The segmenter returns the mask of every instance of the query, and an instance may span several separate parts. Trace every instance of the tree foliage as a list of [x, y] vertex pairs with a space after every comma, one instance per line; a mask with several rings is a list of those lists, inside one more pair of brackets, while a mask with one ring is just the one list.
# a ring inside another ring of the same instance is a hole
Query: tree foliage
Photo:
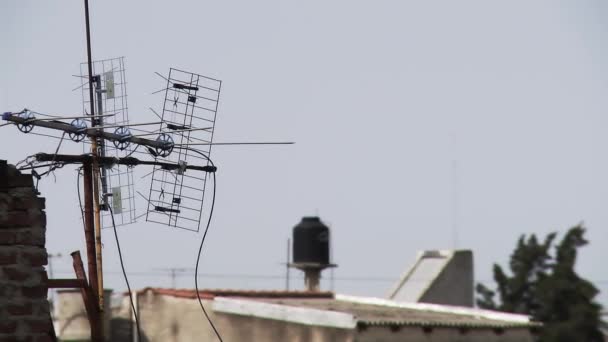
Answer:
[[[494, 278], [497, 285], [496, 292], [479, 283], [476, 288], [478, 294], [477, 305], [482, 308], [529, 315], [536, 321], [542, 322], [544, 326], [540, 335], [540, 342], [575, 341], [587, 342], [604, 341], [601, 331], [601, 306], [593, 300], [599, 291], [592, 283], [578, 276], [575, 270], [575, 266], [578, 249], [589, 242], [584, 238], [585, 229], [581, 224], [570, 229], [559, 243], [555, 243], [556, 233], [550, 234], [540, 242], [534, 234], [527, 236], [521, 236], [510, 260], [511, 275], [507, 274], [500, 265], [495, 264], [493, 268]], [[495, 299], [498, 294], [498, 303]]]

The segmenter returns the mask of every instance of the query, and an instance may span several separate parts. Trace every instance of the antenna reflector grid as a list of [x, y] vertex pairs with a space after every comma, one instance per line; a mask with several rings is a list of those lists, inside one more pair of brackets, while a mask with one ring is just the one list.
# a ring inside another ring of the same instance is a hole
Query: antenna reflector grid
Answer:
[[[171, 68], [168, 75], [159, 131], [163, 141], [169, 141], [164, 135], [170, 136], [174, 145], [168, 153], [157, 153], [157, 160], [168, 162], [180, 165], [209, 165], [207, 159], [189, 150], [189, 143], [212, 143], [221, 86], [221, 81], [216, 79], [185, 71]], [[164, 224], [174, 228], [178, 228], [197, 232], [200, 228], [200, 224], [203, 213], [203, 207], [208, 174], [204, 172], [193, 171], [182, 168], [167, 170], [159, 166], [155, 166], [152, 173], [146, 221]], [[195, 147], [209, 157], [212, 145], [196, 146]]]

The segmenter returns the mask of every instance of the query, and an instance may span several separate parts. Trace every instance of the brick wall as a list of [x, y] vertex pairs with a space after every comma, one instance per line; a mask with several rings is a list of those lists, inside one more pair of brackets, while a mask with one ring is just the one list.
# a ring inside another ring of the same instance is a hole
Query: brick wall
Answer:
[[47, 274], [44, 267], [47, 263], [47, 253], [45, 247], [45, 230], [46, 222], [44, 198], [40, 198], [34, 188], [31, 175], [23, 174], [0, 159], [0, 342], [9, 341], [30, 341], [34, 342], [53, 341], [46, 284]]

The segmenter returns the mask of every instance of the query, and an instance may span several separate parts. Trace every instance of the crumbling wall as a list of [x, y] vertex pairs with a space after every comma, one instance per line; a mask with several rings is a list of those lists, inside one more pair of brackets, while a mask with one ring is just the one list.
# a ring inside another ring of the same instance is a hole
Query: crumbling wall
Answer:
[[5, 161], [0, 160], [0, 341], [31, 341], [36, 342], [53, 341], [52, 326], [47, 298], [47, 274], [44, 267], [47, 263], [47, 253], [45, 247], [45, 230], [46, 222], [44, 198], [40, 198], [33, 186], [32, 176], [20, 173], [16, 168]]

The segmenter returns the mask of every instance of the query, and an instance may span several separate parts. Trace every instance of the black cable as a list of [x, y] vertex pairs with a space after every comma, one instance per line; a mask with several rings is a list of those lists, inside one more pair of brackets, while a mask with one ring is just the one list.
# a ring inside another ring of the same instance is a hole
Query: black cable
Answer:
[[123, 275], [127, 286], [130, 301], [136, 323], [138, 335], [138, 339], [141, 337], [141, 333], [138, 315], [134, 304], [130, 285], [128, 279], [125, 269], [121, 250], [119, 241], [116, 227], [113, 212], [111, 206], [108, 206], [111, 218], [116, 242], [119, 256], [120, 263], [122, 270]]
[[80, 188], [80, 177], [81, 175], [82, 167], [77, 170], [77, 188], [78, 200], [81, 213], [81, 215], [83, 226], [84, 227], [86, 226], [85, 221], [84, 215], [84, 211], [82, 203]]
[[[206, 237], [208, 233], [213, 214], [215, 204], [216, 194], [216, 175], [213, 171], [213, 188], [212, 201], [208, 221], [202, 237], [197, 256], [196, 264], [195, 269], [195, 288], [199, 304], [206, 318], [216, 335], [220, 342], [224, 342], [219, 332], [216, 328], [205, 309], [200, 296], [198, 284], [198, 270], [203, 247]], [[213, 166], [215, 166], [212, 160], [206, 155], [202, 152], [198, 150], [191, 148], [185, 148], [191, 151], [197, 153], [201, 155]]]
[[[133, 301], [132, 292], [125, 269], [121, 250], [116, 227], [113, 213], [112, 208], [108, 206], [110, 213], [111, 218], [116, 242], [119, 256], [120, 264], [122, 269], [122, 273], [124, 277], [127, 287], [129, 295], [129, 298], [135, 319], [138, 333], [138, 337], [141, 337], [141, 333], [138, 315]], [[84, 212], [81, 199], [80, 184], [80, 178], [81, 174], [79, 168], [78, 172], [77, 183], [77, 187], [78, 199], [83, 223], [83, 227], [85, 225], [84, 216]]]
[[54, 178], [56, 183], [56, 177], [53, 171], [58, 167], [55, 167], [55, 160], [56, 158], [63, 141], [66, 134], [64, 131], [59, 142], [56, 148], [53, 159], [51, 162], [52, 165], [50, 166], [49, 167], [48, 171], [40, 175], [45, 175], [49, 173], [53, 173]]

